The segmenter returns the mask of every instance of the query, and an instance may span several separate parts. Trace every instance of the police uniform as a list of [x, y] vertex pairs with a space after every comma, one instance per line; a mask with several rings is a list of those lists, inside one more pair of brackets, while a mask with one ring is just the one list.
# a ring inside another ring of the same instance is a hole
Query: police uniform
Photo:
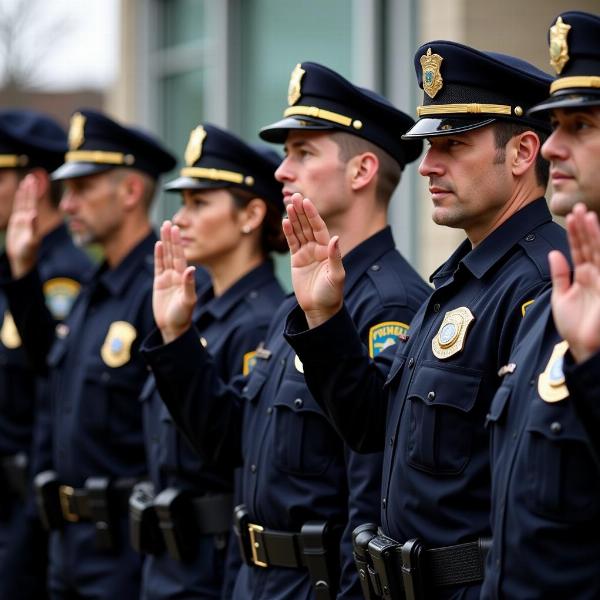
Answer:
[[[598, 563], [600, 544], [595, 533], [600, 526], [600, 463], [598, 459], [598, 385], [597, 356], [579, 365], [574, 364], [566, 342], [561, 339], [554, 325], [549, 291], [537, 299], [531, 312], [524, 320], [515, 349], [503, 370], [502, 384], [495, 396], [487, 420], [492, 438], [492, 513], [493, 545], [489, 556], [482, 598], [569, 598], [581, 600], [600, 597]], [[551, 63], [559, 76], [550, 86], [551, 96], [533, 109], [536, 115], [557, 108], [600, 106], [600, 91], [592, 84], [600, 75], [600, 17], [580, 12], [564, 12], [556, 18], [549, 31]]]
[[[144, 430], [149, 472], [159, 506], [155, 509], [165, 541], [165, 547], [145, 560], [141, 598], [155, 600], [179, 597], [194, 598], [220, 598], [225, 577], [224, 562], [232, 523], [233, 497], [233, 468], [213, 464], [195, 450], [176, 428], [151, 376], [146, 383], [142, 396], [144, 411]], [[205, 277], [198, 292], [198, 302], [194, 315], [195, 337], [211, 355], [218, 375], [225, 382], [248, 373], [254, 364], [255, 349], [264, 338], [270, 319], [285, 295], [275, 276], [271, 260], [267, 259], [238, 280], [221, 295], [215, 298], [211, 282]], [[283, 210], [281, 186], [272, 176], [280, 161], [277, 153], [265, 150], [260, 153], [232, 135], [212, 125], [206, 124], [197, 127], [192, 131], [185, 155], [186, 163], [179, 178], [164, 187], [170, 191], [219, 189], [243, 190], [274, 204], [281, 214]], [[183, 496], [192, 510], [186, 513], [172, 498]], [[172, 511], [163, 509], [163, 498], [172, 506]], [[189, 541], [183, 539], [186, 532], [192, 532]], [[236, 577], [232, 571], [227, 577]]]
[[[44, 578], [46, 564], [44, 547], [47, 542], [33, 510], [26, 512], [25, 505], [32, 501], [28, 483], [31, 461], [33, 427], [42, 427], [43, 421], [40, 417], [41, 406], [47, 401], [44, 382], [36, 377], [28, 363], [4, 293], [0, 291], [0, 464], [0, 544], [2, 551], [0, 574], [0, 597], [43, 597], [44, 590], [34, 589], [37, 575]], [[49, 172], [61, 164], [67, 147], [66, 134], [58, 124], [48, 117], [33, 111], [11, 109], [0, 111], [0, 168], [13, 170], [44, 169]], [[65, 226], [61, 224], [43, 237], [39, 253], [39, 266], [46, 302], [56, 321], [64, 319], [79, 291], [81, 279], [91, 266], [87, 256], [73, 244]]]
[[[547, 253], [553, 248], [566, 249], [565, 231], [553, 223], [544, 198], [538, 198], [519, 210], [473, 248], [467, 239], [431, 277], [435, 290], [414, 317], [409, 336], [399, 343], [387, 378], [369, 360], [345, 308], [320, 327], [308, 331], [304, 315], [298, 308], [287, 318], [286, 335], [304, 364], [307, 383], [348, 443], [358, 451], [384, 450], [381, 513], [381, 528], [393, 548], [389, 569], [373, 578], [375, 592], [383, 577], [396, 578], [398, 588], [425, 585], [428, 589], [407, 593], [408, 598], [478, 598], [485, 544], [481, 539], [489, 536], [490, 477], [488, 435], [482, 424], [499, 381], [498, 369], [506, 363], [521, 319], [533, 299], [549, 280]], [[424, 90], [424, 104], [417, 109], [420, 118], [406, 136], [428, 137], [460, 133], [503, 120], [540, 128], [545, 122], [525, 117], [525, 109], [544, 97], [550, 78], [525, 62], [502, 55], [481, 52], [459, 44], [441, 41], [428, 43], [417, 50], [415, 63], [419, 84]], [[372, 556], [379, 557], [379, 540], [368, 548]], [[424, 548], [445, 548], [426, 555]], [[324, 353], [323, 348], [328, 340], [336, 340]], [[422, 581], [417, 579], [415, 568], [422, 572]], [[426, 562], [434, 567], [424, 572]], [[402, 555], [398, 549], [407, 542]]]
[[[136, 597], [139, 593], [140, 559], [127, 542], [127, 502], [133, 481], [142, 476], [146, 471], [139, 395], [147, 375], [145, 366], [137, 351], [140, 341], [152, 327], [151, 295], [153, 271], [152, 258], [156, 236], [150, 232], [114, 268], [103, 262], [87, 279], [67, 319], [56, 328], [44, 308], [39, 270], [35, 269], [6, 287], [11, 310], [24, 345], [38, 370], [48, 372], [52, 406], [52, 460], [54, 472], [38, 473], [36, 480], [44, 517], [54, 529], [50, 537], [50, 563], [49, 586], [53, 598], [75, 593], [99, 598]], [[122, 127], [101, 113], [81, 110], [72, 117], [65, 163], [52, 174], [55, 180], [71, 179], [103, 172], [116, 167], [133, 167], [155, 179], [175, 165], [175, 159], [149, 136], [135, 129]]]
[[[379, 499], [380, 455], [360, 456], [346, 448], [308, 390], [303, 375], [303, 365], [282, 336], [284, 318], [296, 301], [290, 296], [274, 315], [263, 346], [256, 351], [256, 363], [246, 380], [227, 387], [218, 377], [212, 360], [199, 343], [194, 330], [163, 347], [159, 332], [147, 339], [144, 350], [156, 376], [159, 390], [179, 426], [213, 459], [225, 465], [242, 465], [241, 494], [244, 506], [236, 508], [236, 521], [246, 563], [242, 566], [233, 595], [234, 599], [360, 598], [358, 578], [352, 566], [350, 532], [357, 523], [373, 518]], [[270, 141], [283, 141], [291, 129], [346, 131], [378, 144], [403, 166], [418, 156], [421, 143], [403, 143], [396, 134], [407, 129], [413, 121], [374, 93], [361, 90], [324, 66], [304, 62], [293, 70], [285, 119], [263, 130], [262, 137]], [[396, 250], [390, 229], [386, 227], [354, 248], [343, 260], [348, 275], [345, 287], [346, 302], [365, 343], [371, 341], [374, 355], [393, 343], [408, 330], [413, 314], [428, 293], [428, 288]], [[324, 348], [332, 348], [333, 340], [325, 340]]]

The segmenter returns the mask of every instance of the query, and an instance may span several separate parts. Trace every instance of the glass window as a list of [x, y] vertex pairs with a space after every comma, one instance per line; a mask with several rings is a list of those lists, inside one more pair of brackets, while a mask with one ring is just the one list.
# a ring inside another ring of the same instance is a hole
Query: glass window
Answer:
[[160, 4], [160, 18], [159, 23], [161, 31], [159, 37], [160, 47], [165, 48], [196, 42], [206, 36], [206, 30], [207, 4], [206, 0], [162, 0]]

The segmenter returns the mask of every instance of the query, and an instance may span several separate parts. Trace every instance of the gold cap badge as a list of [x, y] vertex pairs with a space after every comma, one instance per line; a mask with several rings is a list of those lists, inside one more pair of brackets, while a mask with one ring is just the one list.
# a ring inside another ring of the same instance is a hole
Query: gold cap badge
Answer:
[[198, 161], [202, 153], [202, 146], [204, 141], [207, 136], [207, 133], [201, 125], [191, 131], [189, 140], [185, 151], [184, 158], [187, 166], [191, 166]]
[[567, 36], [571, 26], [564, 23], [562, 17], [558, 16], [556, 22], [550, 29], [550, 42], [549, 46], [550, 60], [550, 64], [555, 70], [557, 74], [560, 74], [569, 59], [567, 40]]
[[123, 321], [116, 321], [111, 324], [104, 342], [101, 348], [101, 356], [106, 365], [113, 368], [122, 366], [130, 360], [131, 354], [131, 347], [137, 335], [136, 329], [130, 323]]
[[288, 90], [288, 105], [291, 106], [297, 102], [301, 96], [301, 81], [306, 71], [302, 69], [299, 62], [292, 71], [289, 83]]
[[467, 331], [470, 325], [475, 319], [470, 310], [466, 307], [460, 307], [446, 313], [438, 332], [432, 341], [432, 350], [434, 355], [438, 358], [442, 360], [446, 359], [463, 350]]
[[0, 330], [0, 340], [5, 347], [9, 349], [14, 349], [21, 346], [21, 339], [17, 329], [11, 313], [7, 310], [4, 314], [3, 324]]
[[566, 398], [569, 394], [565, 381], [563, 369], [563, 364], [564, 356], [569, 347], [567, 341], [563, 341], [555, 345], [555, 346], [545, 369], [538, 377], [538, 392], [543, 401], [550, 403], [557, 402]]
[[70, 122], [70, 126], [68, 136], [69, 149], [72, 151], [77, 149], [84, 143], [84, 132], [86, 117], [78, 112], [72, 115]]
[[428, 48], [427, 53], [420, 58], [420, 62], [423, 70], [423, 88], [424, 90], [430, 98], [434, 98], [443, 86], [443, 80], [440, 73], [440, 68], [443, 58], [437, 54], [432, 54], [431, 48]]

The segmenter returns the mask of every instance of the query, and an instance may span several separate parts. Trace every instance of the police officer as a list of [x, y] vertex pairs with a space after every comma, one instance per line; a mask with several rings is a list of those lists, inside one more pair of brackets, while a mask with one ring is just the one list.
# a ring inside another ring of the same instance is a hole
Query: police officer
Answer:
[[[418, 48], [414, 62], [425, 103], [416, 110], [420, 118], [404, 137], [429, 140], [429, 148], [418, 169], [429, 180], [435, 223], [465, 230], [467, 238], [431, 278], [436, 288], [414, 318], [409, 335], [399, 342], [387, 380], [370, 359], [342, 301], [344, 269], [336, 253], [337, 239], [331, 237], [310, 200], [295, 196], [285, 229], [292, 253], [292, 280], [300, 306], [289, 315], [285, 333], [303, 363], [307, 383], [348, 443], [356, 450], [364, 452], [385, 449], [381, 505], [382, 535], [366, 546], [373, 561], [373, 590], [388, 598], [476, 598], [481, 588], [483, 541], [489, 534], [490, 491], [488, 437], [482, 423], [499, 382], [498, 369], [506, 363], [519, 323], [536, 294], [550, 281], [546, 257], [548, 249], [566, 246], [564, 231], [552, 221], [543, 196], [547, 177], [547, 164], [538, 156], [546, 125], [545, 121], [526, 116], [526, 109], [545, 96], [550, 78], [524, 61], [500, 54], [482, 52], [453, 42], [435, 41]], [[326, 340], [336, 340], [325, 351]]]
[[[351, 530], [364, 519], [372, 519], [379, 503], [380, 455], [358, 456], [345, 447], [305, 385], [302, 363], [282, 337], [283, 320], [295, 300], [288, 299], [275, 314], [263, 345], [255, 352], [256, 363], [248, 378], [237, 386], [226, 387], [190, 325], [189, 313], [177, 299], [181, 287], [173, 284], [173, 300], [155, 315], [160, 330], [147, 339], [144, 350], [157, 378], [158, 389], [177, 422], [204, 452], [223, 464], [242, 465], [241, 496], [245, 505], [236, 509], [237, 527], [246, 563], [241, 568], [233, 595], [234, 599], [335, 598], [360, 598], [360, 585], [352, 563]], [[333, 229], [346, 237], [342, 250], [349, 275], [346, 287], [347, 301], [363, 340], [375, 355], [407, 333], [412, 316], [429, 290], [397, 251], [387, 222], [388, 203], [404, 166], [419, 156], [421, 141], [402, 141], [399, 137], [414, 121], [374, 93], [357, 87], [326, 67], [307, 62], [297, 65], [291, 76], [284, 119], [261, 130], [265, 140], [285, 143], [286, 155], [275, 176], [283, 185], [284, 202], [289, 203], [294, 191], [312, 195]], [[165, 255], [172, 255], [177, 244], [165, 242]], [[185, 276], [182, 286], [192, 290], [191, 276]], [[323, 343], [330, 350], [337, 342], [333, 338]], [[177, 272], [176, 265], [165, 265], [169, 272]]]
[[[28, 483], [34, 422], [43, 429], [42, 420], [38, 420], [39, 412], [47, 400], [43, 395], [45, 387], [41, 380], [36, 380], [30, 368], [4, 294], [0, 291], [0, 487], [0, 598], [44, 598], [45, 587], [39, 583], [45, 579], [46, 561], [46, 536], [37, 518]], [[41, 239], [39, 270], [47, 306], [57, 321], [64, 319], [79, 291], [81, 279], [91, 266], [87, 256], [73, 244], [58, 209], [62, 185], [50, 181], [49, 173], [61, 164], [67, 147], [66, 133], [52, 118], [34, 111], [21, 109], [0, 110], [0, 230], [6, 231], [19, 184], [27, 174], [37, 179], [38, 187], [38, 228]]]
[[[598, 259], [594, 256], [586, 229], [598, 235], [597, 215], [600, 211], [600, 89], [595, 84], [600, 78], [600, 16], [575, 11], [559, 14], [549, 29], [550, 62], [558, 76], [550, 85], [550, 97], [533, 108], [532, 114], [550, 114], [554, 131], [541, 150], [551, 164], [552, 195], [551, 209], [564, 217], [579, 201], [593, 211], [588, 218], [581, 204], [567, 218], [575, 268], [573, 284], [567, 259], [558, 252], [550, 254], [554, 288], [538, 298], [523, 322], [515, 349], [503, 370], [502, 384], [494, 398], [488, 419], [492, 435], [492, 470], [493, 492], [492, 515], [493, 541], [483, 591], [484, 598], [557, 598], [590, 599], [600, 597], [598, 563], [600, 544], [595, 533], [600, 525], [600, 462], [598, 458], [598, 382], [597, 359], [600, 304], [593, 285], [597, 286]], [[590, 268], [597, 272], [594, 282]]]
[[121, 126], [100, 112], [83, 110], [72, 115], [68, 149], [64, 164], [52, 174], [55, 181], [65, 181], [66, 189], [60, 207], [68, 215], [70, 228], [79, 244], [98, 243], [103, 251], [104, 261], [87, 281], [66, 321], [55, 328], [42, 303], [40, 278], [36, 263], [35, 209], [29, 196], [10, 221], [7, 251], [14, 280], [8, 290], [9, 302], [18, 330], [32, 362], [41, 371], [49, 371], [52, 405], [53, 473], [38, 474], [36, 480], [42, 512], [53, 530], [50, 537], [49, 587], [52, 598], [134, 598], [138, 596], [141, 560], [128, 543], [127, 504], [133, 482], [146, 472], [139, 394], [148, 373], [137, 351], [140, 341], [153, 325], [151, 309], [152, 249], [156, 238], [147, 217], [159, 175], [173, 168], [176, 160], [151, 137], [137, 129]]
[[[281, 228], [282, 201], [281, 186], [273, 177], [281, 158], [274, 151], [254, 149], [233, 135], [210, 124], [193, 128], [185, 154], [185, 164], [180, 177], [168, 183], [164, 189], [182, 193], [182, 205], [173, 218], [173, 227], [168, 221], [162, 226], [163, 237], [176, 236], [182, 240], [182, 262], [202, 265], [211, 276], [197, 292], [197, 302], [188, 305], [200, 342], [210, 353], [217, 372], [224, 382], [250, 372], [258, 344], [263, 340], [271, 317], [284, 298], [284, 292], [275, 277], [270, 252], [288, 250]], [[141, 598], [145, 600], [184, 598], [220, 598], [224, 578], [224, 559], [232, 522], [233, 500], [232, 492], [233, 476], [231, 464], [221, 465], [207, 461], [200, 445], [198, 454], [175, 427], [151, 377], [143, 390], [144, 424], [149, 470], [156, 495], [154, 509], [165, 544], [145, 561]], [[162, 277], [167, 276], [159, 246], [157, 261], [157, 289], [154, 304], [161, 303], [160, 286], [171, 284]]]

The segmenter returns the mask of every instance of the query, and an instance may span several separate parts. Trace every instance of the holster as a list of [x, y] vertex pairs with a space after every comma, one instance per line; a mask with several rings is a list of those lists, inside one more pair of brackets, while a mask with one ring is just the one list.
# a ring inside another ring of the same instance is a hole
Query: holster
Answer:
[[380, 594], [376, 593], [372, 579], [375, 575], [368, 551], [368, 544], [377, 534], [377, 525], [372, 523], [364, 523], [353, 530], [352, 534], [353, 544], [353, 557], [359, 576], [363, 597], [367, 600], [377, 600], [381, 598]]
[[332, 527], [325, 521], [308, 521], [302, 527], [300, 533], [301, 545], [305, 564], [308, 570], [315, 594], [316, 600], [334, 600], [337, 594], [340, 573], [339, 554], [339, 544], [342, 531], [342, 527]]
[[179, 561], [186, 561], [194, 556], [197, 533], [196, 522], [190, 492], [176, 488], [167, 488], [158, 494], [154, 500], [154, 506], [158, 520], [158, 524], [167, 552], [175, 559]]
[[158, 518], [154, 508], [154, 487], [152, 483], [148, 481], [144, 481], [136, 484], [129, 499], [129, 508], [130, 540], [133, 547], [137, 552], [141, 553], [157, 555], [164, 551], [165, 546], [161, 532], [159, 527]]
[[385, 600], [405, 600], [404, 589], [401, 576], [400, 555], [400, 551], [401, 545], [394, 540], [383, 535], [376, 535], [367, 543], [368, 553], [372, 562], [371, 581], [374, 591], [381, 598]]
[[106, 477], [88, 477], [84, 484], [84, 489], [88, 492], [87, 499], [90, 518], [94, 522], [96, 530], [96, 547], [101, 550], [111, 550], [117, 548], [118, 542], [118, 529], [115, 522], [115, 515], [113, 510], [111, 510], [112, 505], [111, 500], [110, 479]]
[[41, 521], [47, 531], [62, 529], [64, 522], [58, 493], [59, 483], [57, 475], [54, 471], [48, 470], [37, 474], [34, 479], [34, 487], [36, 503]]

